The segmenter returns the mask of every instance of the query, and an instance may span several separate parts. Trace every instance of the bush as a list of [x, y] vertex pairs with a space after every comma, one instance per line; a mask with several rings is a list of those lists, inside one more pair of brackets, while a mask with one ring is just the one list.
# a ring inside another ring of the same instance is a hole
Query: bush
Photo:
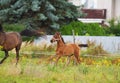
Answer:
[[100, 24], [94, 23], [84, 23], [77, 21], [73, 21], [75, 22], [71, 22], [70, 24], [62, 26], [59, 31], [64, 35], [72, 35], [72, 30], [74, 30], [76, 35], [85, 35], [98, 36], [102, 36], [106, 35], [104, 28], [99, 25]]
[[4, 24], [3, 26], [5, 31], [14, 31], [19, 32], [25, 29], [25, 26], [23, 24], [19, 24], [15, 23], [16, 24]]
[[[107, 34], [112, 34], [116, 36], [120, 36], [120, 20], [117, 20], [117, 21], [114, 19], [113, 19], [109, 21], [109, 26], [110, 24], [109, 28], [107, 28], [105, 29]], [[116, 24], [116, 22], [117, 22], [117, 23]]]

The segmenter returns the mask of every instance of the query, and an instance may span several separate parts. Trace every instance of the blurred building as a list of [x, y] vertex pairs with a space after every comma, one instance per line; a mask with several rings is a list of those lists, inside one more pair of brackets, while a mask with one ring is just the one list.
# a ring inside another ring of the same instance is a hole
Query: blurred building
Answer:
[[118, 18], [120, 17], [120, 0], [68, 0], [68, 1], [73, 3], [74, 4], [78, 6], [81, 5], [83, 5], [84, 8], [89, 9], [106, 9], [107, 11], [106, 19], [107, 17], [107, 19]]

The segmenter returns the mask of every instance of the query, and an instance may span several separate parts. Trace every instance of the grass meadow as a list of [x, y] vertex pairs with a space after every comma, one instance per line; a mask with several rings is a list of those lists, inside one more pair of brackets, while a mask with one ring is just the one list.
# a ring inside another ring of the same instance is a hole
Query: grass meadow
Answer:
[[[66, 57], [62, 57], [59, 61], [56, 67], [52, 63], [56, 59], [54, 59], [51, 61], [49, 61], [49, 58], [55, 53], [54, 52], [48, 51], [55, 48], [49, 47], [49, 49], [45, 46], [42, 48], [37, 47], [29, 45], [23, 45], [21, 50], [20, 59], [18, 65], [15, 65], [16, 60], [15, 57], [14, 50], [10, 52], [10, 56], [6, 59], [4, 63], [0, 65], [0, 83], [120, 83], [120, 55], [116, 56], [103, 56], [99, 57], [87, 56], [80, 56], [80, 58], [81, 64], [77, 65], [74, 64], [73, 59], [68, 66], [65, 66], [66, 61]], [[4, 54], [1, 50], [0, 55], [0, 61], [3, 57], [3, 53]], [[37, 52], [44, 52], [42, 51], [49, 53], [47, 54], [40, 54]], [[34, 51], [31, 54], [30, 53], [29, 55], [30, 51]], [[27, 51], [26, 53], [22, 53], [25, 51]], [[46, 50], [43, 50], [44, 49]], [[36, 54], [37, 53], [39, 54]]]

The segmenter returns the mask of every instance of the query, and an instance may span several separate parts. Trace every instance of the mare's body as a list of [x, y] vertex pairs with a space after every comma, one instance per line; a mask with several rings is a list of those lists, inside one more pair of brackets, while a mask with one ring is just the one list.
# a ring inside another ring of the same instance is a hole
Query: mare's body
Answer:
[[15, 48], [16, 52], [16, 61], [17, 59], [16, 63], [17, 65], [19, 58], [19, 51], [22, 43], [22, 39], [20, 34], [16, 32], [4, 32], [1, 24], [0, 25], [0, 42], [1, 50], [5, 52], [5, 56], [4, 57], [0, 62], [1, 65], [5, 59], [9, 56], [8, 52]]

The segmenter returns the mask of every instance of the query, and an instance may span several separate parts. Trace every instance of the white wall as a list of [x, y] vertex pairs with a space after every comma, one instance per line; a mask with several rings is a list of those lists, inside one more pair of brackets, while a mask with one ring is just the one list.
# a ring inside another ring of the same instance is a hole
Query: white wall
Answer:
[[107, 9], [107, 19], [111, 19], [112, 17], [113, 10], [112, 9], [112, 0], [97, 0], [97, 8], [100, 9]]
[[[116, 37], [102, 36], [75, 36], [75, 40], [76, 38], [75, 42], [77, 43], [86, 44], [88, 40], [92, 42], [95, 41], [95, 43], [99, 45], [102, 44], [102, 45], [104, 49], [105, 50], [109, 52], [109, 53], [120, 54], [120, 37]], [[34, 40], [34, 44], [39, 45], [43, 45], [43, 42], [47, 44], [48, 45], [52, 44], [50, 43], [50, 39], [54, 36], [52, 35], [47, 35], [47, 37], [45, 38], [39, 37], [39, 38]], [[62, 36], [65, 42], [72, 42], [73, 44], [73, 36], [64, 36], [66, 35]]]
[[120, 18], [120, 0], [115, 0], [115, 18], [118, 17]]
[[117, 18], [120, 17], [120, 0], [97, 0], [97, 8], [101, 8], [99, 9], [103, 8], [107, 9], [107, 19]]

